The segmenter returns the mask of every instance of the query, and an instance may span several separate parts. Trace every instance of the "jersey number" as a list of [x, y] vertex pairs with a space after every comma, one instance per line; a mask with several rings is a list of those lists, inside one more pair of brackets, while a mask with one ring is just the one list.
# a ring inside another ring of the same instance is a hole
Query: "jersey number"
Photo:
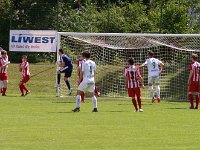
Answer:
[[153, 67], [155, 70], [156, 64], [155, 62], [152, 62]]
[[130, 72], [131, 76], [131, 79], [134, 80], [135, 76], [133, 71]]
[[90, 66], [90, 72], [91, 76], [93, 71], [92, 70], [92, 66]]

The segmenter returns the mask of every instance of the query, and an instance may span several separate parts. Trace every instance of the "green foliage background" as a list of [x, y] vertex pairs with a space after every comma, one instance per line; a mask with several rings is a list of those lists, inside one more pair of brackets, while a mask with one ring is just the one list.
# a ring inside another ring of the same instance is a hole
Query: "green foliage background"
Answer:
[[[0, 0], [0, 44], [4, 49], [8, 50], [9, 30], [12, 29], [21, 29], [46, 30], [51, 29], [60, 31], [77, 32], [100, 32], [145, 33], [200, 33], [200, 0], [122, 0], [52, 0]], [[12, 58], [22, 54], [15, 54], [10, 56], [11, 61], [16, 61]], [[49, 57], [50, 53], [47, 58]]]

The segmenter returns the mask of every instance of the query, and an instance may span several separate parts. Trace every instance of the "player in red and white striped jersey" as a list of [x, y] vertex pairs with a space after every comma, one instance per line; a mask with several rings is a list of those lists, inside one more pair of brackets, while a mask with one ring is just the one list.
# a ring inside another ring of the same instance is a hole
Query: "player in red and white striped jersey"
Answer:
[[[4, 48], [0, 47], [0, 70], [1, 68], [1, 52], [3, 49]], [[3, 84], [1, 80], [0, 81], [0, 93], [2, 93], [2, 85], [3, 87], [2, 83]], [[0, 78], [1, 76], [1, 71], [0, 73]]]
[[[86, 59], [80, 58], [77, 62], [77, 73], [79, 78], [80, 78], [81, 64], [86, 61]], [[85, 95], [83, 91], [81, 94], [81, 102], [83, 102], [84, 104], [85, 100]], [[79, 82], [78, 85], [80, 84]], [[82, 83], [82, 80], [81, 81]]]
[[[138, 67], [134, 65], [135, 63], [135, 62], [134, 58], [129, 58], [129, 61], [128, 59], [129, 66], [125, 67], [124, 71], [125, 83], [126, 88], [128, 91], [129, 98], [130, 97], [132, 97], [132, 101], [133, 105], [135, 108], [136, 112], [138, 111], [137, 104], [138, 101], [139, 108], [139, 112], [143, 112], [141, 104], [141, 95], [139, 81], [141, 82], [142, 86], [143, 89], [144, 87], [143, 78], [142, 78], [140, 73]], [[135, 94], [137, 98], [137, 102], [136, 103]]]
[[[190, 65], [190, 72], [188, 80], [188, 94], [191, 106], [190, 105], [190, 109], [198, 109], [199, 101], [200, 84], [200, 63], [198, 62], [197, 61], [198, 55], [196, 54], [192, 54], [192, 59], [191, 57], [192, 63]], [[196, 100], [196, 105], [194, 108], [193, 96], [195, 96]]]
[[[24, 96], [30, 93], [30, 91], [26, 88], [25, 84], [29, 81], [30, 77], [29, 64], [28, 59], [27, 61], [27, 56], [23, 55], [25, 56], [22, 56], [22, 63], [20, 65], [20, 71], [22, 74], [22, 79], [19, 83], [19, 87], [21, 92], [21, 96]], [[24, 95], [24, 91], [26, 92]]]
[[2, 89], [1, 93], [2, 91], [2, 96], [6, 96], [7, 85], [8, 81], [8, 74], [7, 72], [8, 64], [11, 62], [9, 61], [8, 60], [7, 52], [4, 50], [1, 51], [0, 66], [0, 73], [1, 71], [0, 75], [1, 89]]

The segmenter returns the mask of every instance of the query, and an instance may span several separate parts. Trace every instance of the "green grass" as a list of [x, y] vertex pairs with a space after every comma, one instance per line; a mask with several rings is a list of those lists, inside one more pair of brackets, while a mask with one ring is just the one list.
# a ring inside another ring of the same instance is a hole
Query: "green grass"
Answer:
[[[135, 113], [130, 99], [124, 98], [99, 98], [99, 113], [92, 113], [92, 104], [89, 98], [86, 103], [82, 104], [81, 112], [77, 113], [70, 112], [75, 106], [75, 97], [59, 98], [55, 98], [55, 68], [32, 78], [27, 85], [31, 89], [31, 94], [26, 97], [20, 97], [20, 93], [17, 85], [20, 79], [20, 75], [17, 64], [11, 64], [9, 67], [9, 81], [7, 97], [0, 97], [0, 150], [87, 150], [130, 150], [139, 149], [146, 150], [171, 149], [190, 150], [199, 149], [200, 146], [199, 141], [200, 133], [199, 129], [200, 123], [199, 110], [188, 110], [189, 104], [184, 102], [171, 102], [163, 101], [159, 104], [157, 103], [153, 104], [147, 100], [143, 100], [144, 113]], [[31, 64], [31, 74], [36, 74], [46, 68], [51, 68], [55, 64]], [[71, 83], [76, 85], [75, 81]], [[74, 70], [74, 78], [76, 72]], [[73, 94], [75, 95], [75, 89]]]
[[199, 141], [200, 133], [199, 129], [200, 123], [199, 110], [188, 110], [189, 103], [179, 102], [164, 102], [152, 104], [150, 101], [144, 101], [143, 104], [144, 113], [138, 113], [134, 112], [130, 99], [99, 98], [99, 113], [92, 113], [92, 104], [90, 99], [85, 100], [88, 101], [82, 105], [80, 113], [72, 113], [71, 109], [75, 107], [75, 98], [56, 98], [52, 96], [46, 96], [40, 97], [32, 93], [26, 97], [8, 96], [0, 99], [0, 119], [0, 150], [83, 150], [124, 150], [143, 149], [148, 150], [167, 149], [176, 150], [174, 149], [189, 150], [199, 149], [200, 145]]

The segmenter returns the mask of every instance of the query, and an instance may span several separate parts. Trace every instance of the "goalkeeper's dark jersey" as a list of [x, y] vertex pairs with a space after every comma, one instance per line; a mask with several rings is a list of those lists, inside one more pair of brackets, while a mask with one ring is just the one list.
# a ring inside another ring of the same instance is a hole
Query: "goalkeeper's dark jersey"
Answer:
[[61, 69], [62, 71], [67, 70], [72, 70], [73, 68], [72, 62], [70, 58], [65, 54], [64, 53], [61, 57], [61, 63], [65, 62], [63, 63], [65, 63], [65, 67], [64, 67]]

